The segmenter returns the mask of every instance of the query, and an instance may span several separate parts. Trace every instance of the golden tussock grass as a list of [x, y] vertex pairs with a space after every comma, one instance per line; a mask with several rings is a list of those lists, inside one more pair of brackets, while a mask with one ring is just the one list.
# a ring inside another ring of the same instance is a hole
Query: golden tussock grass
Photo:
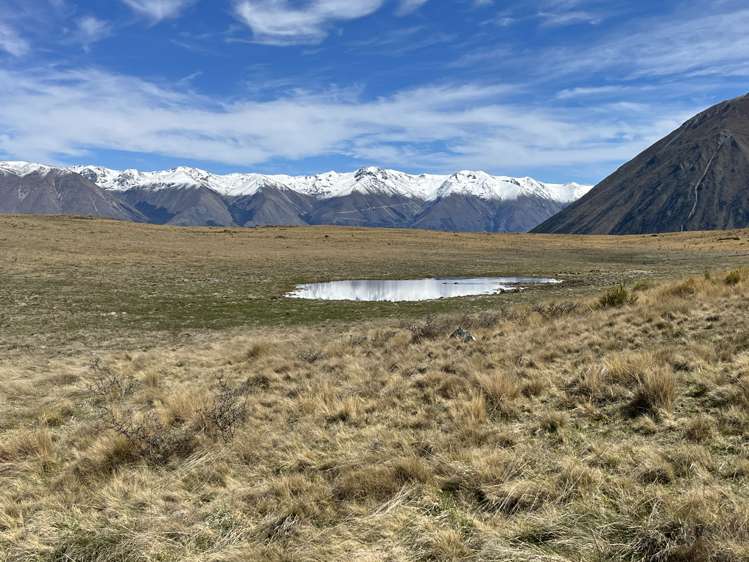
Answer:
[[[0, 363], [0, 558], [7, 561], [358, 560], [552, 561], [735, 562], [749, 559], [749, 343], [749, 276], [743, 271], [675, 281], [651, 281], [619, 306], [600, 307], [599, 295], [498, 307], [475, 313], [437, 316], [416, 321], [372, 320], [357, 324], [216, 331], [132, 341], [126, 348], [100, 346], [94, 354], [68, 348], [14, 348]], [[448, 337], [459, 324], [474, 333], [475, 343]]]

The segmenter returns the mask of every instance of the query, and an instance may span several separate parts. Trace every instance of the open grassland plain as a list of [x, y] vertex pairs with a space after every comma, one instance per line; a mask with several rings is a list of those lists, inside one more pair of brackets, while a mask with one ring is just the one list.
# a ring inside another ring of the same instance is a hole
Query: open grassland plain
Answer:
[[[79, 220], [14, 218], [0, 219], [2, 268], [0, 345], [0, 561], [464, 560], [469, 561], [749, 561], [749, 282], [747, 232], [613, 238], [466, 235], [326, 229], [184, 230]], [[519, 294], [410, 305], [294, 302], [279, 298], [297, 282], [358, 277], [391, 278], [437, 275], [505, 275], [518, 273], [558, 276], [568, 282]], [[473, 334], [475, 341], [449, 336], [459, 325]]]
[[[0, 326], [5, 344], [15, 335], [26, 345], [38, 336], [48, 343], [79, 340], [89, 345], [128, 333], [141, 335], [251, 326], [282, 326], [350, 322], [381, 318], [415, 318], [430, 313], [453, 311], [478, 311], [506, 304], [594, 293], [606, 286], [639, 280], [669, 278], [737, 267], [749, 260], [749, 231], [622, 237], [603, 237], [442, 233], [408, 230], [377, 230], [330, 228], [269, 228], [247, 229], [172, 228], [90, 219], [0, 216]], [[561, 286], [535, 288], [526, 294], [414, 303], [354, 303], [306, 302], [282, 298], [299, 283], [345, 279], [401, 279], [446, 276], [509, 276], [514, 275], [553, 276], [565, 281]]]

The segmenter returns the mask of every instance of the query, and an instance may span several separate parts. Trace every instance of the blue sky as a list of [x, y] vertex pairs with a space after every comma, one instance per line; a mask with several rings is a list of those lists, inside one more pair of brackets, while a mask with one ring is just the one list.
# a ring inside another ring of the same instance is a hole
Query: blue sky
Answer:
[[89, 163], [118, 168], [154, 169], [193, 164], [216, 172], [247, 171], [299, 174], [377, 165], [413, 172], [451, 172], [462, 169], [482, 169], [494, 174], [529, 175], [547, 181], [596, 182], [699, 110], [749, 91], [749, 7], [744, 0], [653, 1], [629, 0], [0, 0], [0, 158], [58, 163]]

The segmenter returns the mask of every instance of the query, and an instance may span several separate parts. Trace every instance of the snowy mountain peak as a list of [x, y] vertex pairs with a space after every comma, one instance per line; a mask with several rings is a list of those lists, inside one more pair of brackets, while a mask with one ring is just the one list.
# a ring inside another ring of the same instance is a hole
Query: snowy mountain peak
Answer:
[[387, 176], [388, 170], [376, 167], [365, 167], [357, 170], [354, 174], [356, 178], [361, 178], [367, 176]]
[[516, 178], [500, 176], [493, 176], [481, 171], [461, 171], [450, 176], [438, 190], [437, 198], [444, 198], [453, 195], [472, 196], [487, 200], [515, 200], [521, 197], [538, 197], [557, 200], [554, 195], [545, 189], [545, 185], [531, 178]]
[[15, 175], [21, 177], [36, 173], [45, 175], [54, 170], [54, 168], [40, 164], [33, 163], [22, 161], [0, 161], [0, 173]]

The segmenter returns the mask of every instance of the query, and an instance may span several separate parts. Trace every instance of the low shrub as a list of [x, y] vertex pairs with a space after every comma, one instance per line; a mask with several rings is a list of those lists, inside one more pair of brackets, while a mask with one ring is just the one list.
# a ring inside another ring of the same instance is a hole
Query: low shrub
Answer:
[[412, 324], [408, 328], [411, 333], [411, 339], [412, 343], [420, 343], [427, 340], [432, 340], [444, 335], [444, 331], [438, 324], [434, 316], [429, 315], [424, 321]]
[[128, 399], [136, 390], [137, 384], [134, 379], [122, 375], [96, 361], [92, 366], [95, 375], [89, 387], [89, 393], [105, 425], [128, 441], [138, 456], [156, 464], [163, 464], [173, 457], [186, 457], [195, 450], [200, 435], [204, 434], [213, 439], [221, 439], [226, 442], [232, 438], [237, 427], [245, 418], [247, 409], [246, 398], [249, 391], [247, 384], [234, 388], [230, 386], [223, 378], [219, 378], [217, 386], [213, 390], [211, 398], [197, 408], [188, 420], [176, 415], [167, 420], [154, 409], [143, 412], [129, 406]]
[[531, 309], [546, 319], [553, 319], [571, 315], [580, 311], [580, 304], [573, 302], [558, 302], [560, 303], [540, 304], [534, 305]]
[[728, 273], [724, 280], [725, 284], [730, 286], [734, 286], [739, 284], [742, 280], [742, 272], [739, 270], [735, 270]]
[[638, 296], [634, 294], [622, 284], [618, 286], [609, 289], [599, 298], [598, 303], [599, 308], [603, 309], [614, 308], [620, 308], [624, 306], [635, 304], [638, 300]]

